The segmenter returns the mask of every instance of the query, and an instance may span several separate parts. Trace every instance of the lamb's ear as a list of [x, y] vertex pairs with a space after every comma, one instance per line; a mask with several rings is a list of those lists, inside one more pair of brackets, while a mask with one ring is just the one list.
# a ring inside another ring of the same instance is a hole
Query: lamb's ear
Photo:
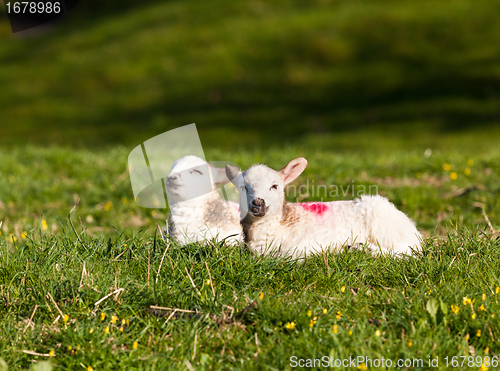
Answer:
[[292, 160], [282, 169], [279, 172], [284, 181], [285, 186], [290, 183], [296, 179], [304, 170], [307, 166], [307, 160], [304, 158], [297, 158]]
[[214, 186], [215, 185], [222, 185], [226, 184], [230, 182], [226, 173], [225, 169], [219, 168], [212, 166], [210, 166], [210, 170]]
[[240, 173], [240, 171], [238, 167], [229, 165], [230, 164], [226, 164], [225, 169], [226, 174], [228, 179], [234, 184], [235, 179], [237, 178]]

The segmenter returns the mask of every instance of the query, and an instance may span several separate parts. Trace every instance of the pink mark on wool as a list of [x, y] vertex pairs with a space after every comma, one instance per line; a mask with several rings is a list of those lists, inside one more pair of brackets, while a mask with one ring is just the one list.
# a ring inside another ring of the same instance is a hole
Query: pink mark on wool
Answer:
[[323, 215], [325, 212], [329, 210], [329, 208], [325, 203], [317, 202], [311, 202], [307, 203], [298, 203], [298, 205], [302, 207], [305, 210], [311, 213], [315, 214], [319, 216]]

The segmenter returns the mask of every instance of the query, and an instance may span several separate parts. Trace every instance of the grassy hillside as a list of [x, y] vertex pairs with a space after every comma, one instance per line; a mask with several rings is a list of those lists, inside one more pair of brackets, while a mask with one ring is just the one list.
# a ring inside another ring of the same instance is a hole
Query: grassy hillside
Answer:
[[0, 142], [4, 144], [32, 142], [41, 143], [53, 142], [88, 146], [115, 143], [134, 144], [169, 129], [193, 122], [198, 124], [204, 141], [232, 147], [237, 143], [252, 146], [283, 140], [300, 142], [304, 134], [316, 136], [370, 128], [386, 128], [413, 137], [423, 131], [433, 135], [447, 133], [456, 129], [498, 134], [500, 73], [500, 47], [498, 42], [500, 5], [491, 0], [435, 1], [273, 1], [211, 2], [174, 0], [166, 2], [148, 1], [142, 6], [113, 2], [107, 7], [78, 6], [66, 20], [35, 36], [18, 38], [12, 35], [5, 21], [0, 25], [0, 108], [2, 115]]

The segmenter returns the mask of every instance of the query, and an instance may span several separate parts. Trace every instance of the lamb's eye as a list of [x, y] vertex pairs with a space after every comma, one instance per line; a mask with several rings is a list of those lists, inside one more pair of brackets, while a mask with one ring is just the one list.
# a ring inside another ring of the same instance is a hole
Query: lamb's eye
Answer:
[[202, 172], [200, 170], [196, 169], [193, 169], [189, 172], [192, 173], [197, 173], [201, 175], [202, 175]]
[[277, 190], [278, 189], [278, 185], [277, 184], [273, 184], [275, 185], [272, 185], [270, 189], [273, 190]]

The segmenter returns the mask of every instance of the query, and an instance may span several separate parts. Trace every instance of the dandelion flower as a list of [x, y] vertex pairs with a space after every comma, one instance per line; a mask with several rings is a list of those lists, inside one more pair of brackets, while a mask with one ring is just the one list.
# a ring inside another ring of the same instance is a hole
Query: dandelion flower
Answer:
[[24, 230], [21, 234], [21, 239], [24, 240], [28, 237], [28, 233], [25, 231]]
[[210, 284], [210, 279], [206, 279], [205, 283], [208, 287]]
[[500, 291], [500, 287], [497, 286], [495, 290], [495, 294], [498, 294]]
[[474, 320], [476, 319], [476, 314], [474, 313], [471, 315], [471, 319]]
[[358, 367], [358, 369], [362, 371], [366, 371], [367, 369], [367, 367], [365, 363], [361, 363]]
[[463, 297], [463, 305], [466, 305], [471, 303], [471, 299], [466, 297]]
[[55, 351], [54, 350], [50, 350], [49, 353], [49, 357], [54, 357], [55, 355]]
[[459, 310], [459, 307], [455, 305], [451, 305], [451, 309], [454, 314], [457, 314]]
[[111, 323], [117, 323], [115, 322], [119, 319], [118, 318], [116, 315], [112, 315], [111, 319]]
[[108, 334], [110, 330], [109, 326], [106, 326], [104, 330], [104, 333], [107, 334]]
[[68, 351], [71, 351], [72, 350], [72, 346], [70, 344], [67, 348]]
[[65, 316], [64, 314], [63, 321], [65, 324], [69, 321], [70, 318], [69, 315], [66, 314]]
[[407, 345], [408, 347], [412, 347], [413, 344], [411, 338], [409, 341], [408, 339]]
[[333, 326], [332, 330], [335, 335], [338, 331], [338, 326], [337, 325], [333, 325]]
[[135, 340], [132, 346], [133, 351], [134, 350], [138, 348], [138, 342], [136, 341]]
[[124, 330], [122, 325], [119, 329], [120, 332], [123, 332]]
[[482, 298], [483, 301], [487, 300], [486, 299], [486, 295], [487, 294], [483, 293], [481, 298]]
[[336, 314], [336, 319], [339, 320], [341, 318], [342, 314], [340, 311], [337, 311]]
[[488, 370], [488, 367], [483, 363], [478, 370], [479, 371], [484, 371]]
[[456, 172], [451, 172], [450, 175], [449, 174], [451, 180], [456, 180], [457, 178], [458, 177]]
[[100, 320], [103, 321], [104, 321], [104, 320], [106, 316], [106, 315], [103, 311], [100, 315]]
[[122, 319], [121, 324], [124, 325], [126, 324], [126, 320], [124, 319]]
[[41, 229], [44, 231], [48, 229], [47, 221], [44, 219], [42, 219], [41, 222]]
[[323, 310], [323, 314], [327, 314], [327, 310], [325, 307]]
[[464, 174], [467, 176], [469, 176], [471, 172], [471, 169], [468, 167], [464, 169]]
[[286, 322], [285, 328], [289, 330], [293, 330], [294, 329], [296, 325], [295, 322], [288, 322], [287, 324]]
[[476, 335], [476, 337], [480, 337], [481, 336], [481, 332], [483, 332], [479, 329], [478, 328]]
[[351, 336], [353, 332], [351, 331], [353, 330], [349, 330], [348, 333], [349, 336]]
[[264, 298], [264, 294], [262, 291], [259, 295], [259, 299], [263, 300], [262, 299]]
[[91, 367], [90, 364], [87, 368], [87, 371], [93, 371], [92, 365]]
[[482, 311], [486, 311], [486, 309], [483, 304], [482, 304], [479, 309]]
[[306, 314], [307, 314], [308, 317], [311, 317], [312, 315], [312, 311], [310, 310], [308, 310]]
[[446, 171], [450, 171], [451, 169], [451, 165], [449, 164], [443, 164], [443, 169]]
[[376, 337], [380, 337], [381, 333], [380, 330], [376, 330], [374, 334]]
[[345, 286], [342, 286], [340, 289], [341, 292], [343, 293], [345, 290], [346, 289]]
[[467, 333], [464, 338], [465, 341], [468, 341], [470, 337], [468, 333]]

